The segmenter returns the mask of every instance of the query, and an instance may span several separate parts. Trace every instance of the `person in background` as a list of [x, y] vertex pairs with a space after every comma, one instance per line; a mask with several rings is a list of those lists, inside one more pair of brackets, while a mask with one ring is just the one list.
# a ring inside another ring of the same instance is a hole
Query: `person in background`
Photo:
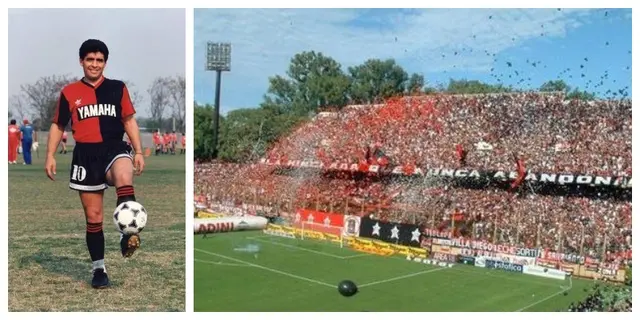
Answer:
[[9, 164], [16, 164], [17, 160], [18, 149], [20, 142], [20, 128], [16, 124], [16, 120], [12, 119], [8, 128], [8, 139], [9, 137], [8, 146], [9, 147], [8, 154], [8, 158]]
[[181, 139], [182, 149], [181, 148], [180, 154], [185, 154], [186, 143], [186, 139], [185, 134], [183, 131]]
[[66, 131], [64, 131], [62, 137], [61, 144], [60, 142], [61, 147], [60, 154], [66, 154], [67, 152], [66, 144], [67, 144], [68, 135]]
[[174, 155], [175, 155], [175, 152], [177, 144], [177, 136], [175, 131], [174, 129], [170, 135], [171, 139], [171, 154]]
[[37, 141], [37, 134], [34, 130], [32, 126], [26, 118], [23, 122], [23, 126], [21, 126], [20, 130], [22, 135], [21, 139], [22, 141], [23, 157], [24, 161], [23, 164], [27, 165], [31, 165], [32, 163], [31, 153], [32, 149], [32, 145], [34, 141]]
[[171, 142], [170, 132], [166, 131], [163, 136], [164, 148], [164, 154], [169, 154], [170, 150]]

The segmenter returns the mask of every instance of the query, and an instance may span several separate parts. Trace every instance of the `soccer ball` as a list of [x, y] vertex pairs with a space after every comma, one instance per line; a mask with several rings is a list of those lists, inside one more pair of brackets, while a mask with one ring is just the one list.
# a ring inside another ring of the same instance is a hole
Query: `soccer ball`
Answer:
[[341, 295], [346, 297], [350, 297], [356, 294], [358, 291], [357, 285], [352, 281], [348, 280], [344, 280], [340, 282], [338, 286], [338, 290]]
[[114, 223], [118, 231], [126, 235], [139, 234], [146, 225], [147, 219], [147, 213], [145, 209], [141, 204], [134, 201], [128, 201], [120, 204], [115, 210], [113, 215]]

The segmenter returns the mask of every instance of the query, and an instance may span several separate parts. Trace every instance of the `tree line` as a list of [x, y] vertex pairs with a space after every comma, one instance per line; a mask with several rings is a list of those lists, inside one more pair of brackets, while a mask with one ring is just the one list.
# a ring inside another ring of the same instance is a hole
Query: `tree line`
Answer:
[[[359, 65], [347, 68], [346, 73], [337, 61], [319, 52], [311, 51], [296, 54], [291, 60], [285, 75], [277, 75], [269, 78], [269, 88], [258, 108], [233, 110], [220, 118], [218, 149], [217, 158], [226, 161], [236, 162], [255, 161], [265, 154], [268, 145], [295, 126], [327, 108], [341, 108], [350, 104], [368, 104], [379, 103], [391, 97], [417, 93], [424, 94], [446, 93], [453, 94], [478, 94], [516, 92], [520, 90], [511, 86], [485, 83], [477, 80], [451, 79], [447, 85], [430, 86], [426, 83], [423, 75], [415, 73], [410, 75], [392, 59], [370, 59]], [[212, 125], [213, 107], [209, 105], [199, 105], [194, 102], [194, 156], [200, 160], [207, 160], [215, 157], [212, 142], [213, 129]], [[538, 90], [546, 92], [564, 92], [569, 99], [595, 100], [595, 95], [569, 86], [562, 80], [552, 80], [542, 84]]]
[[[186, 100], [185, 99], [186, 85], [184, 76], [156, 77], [146, 91], [146, 103], [142, 105], [143, 97], [134, 83], [125, 80], [132, 102], [138, 113], [148, 108], [150, 117], [137, 117], [139, 126], [151, 130], [160, 129], [164, 131], [173, 129], [173, 123], [175, 119], [176, 131], [185, 131]], [[38, 130], [48, 131], [49, 124], [54, 115], [57, 103], [61, 90], [67, 85], [78, 80], [70, 75], [52, 75], [42, 77], [34, 82], [21, 85], [20, 93], [9, 96], [8, 118], [20, 120], [28, 118]], [[71, 130], [69, 125], [67, 130]]]

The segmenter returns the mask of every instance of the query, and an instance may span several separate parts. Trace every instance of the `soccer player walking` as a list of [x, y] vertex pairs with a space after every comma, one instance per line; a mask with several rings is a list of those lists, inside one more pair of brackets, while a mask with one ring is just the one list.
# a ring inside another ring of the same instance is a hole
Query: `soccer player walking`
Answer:
[[[105, 241], [103, 231], [103, 201], [104, 191], [109, 185], [116, 187], [117, 205], [127, 201], [135, 201], [133, 182], [134, 169], [137, 175], [141, 174], [144, 168], [144, 160], [138, 125], [134, 117], [135, 112], [127, 87], [122, 81], [104, 78], [103, 74], [109, 55], [108, 47], [100, 40], [91, 39], [84, 42], [79, 49], [80, 64], [84, 72], [84, 77], [80, 80], [64, 87], [60, 95], [49, 134], [45, 170], [48, 177], [53, 181], [56, 173], [55, 153], [62, 137], [64, 128], [71, 119], [73, 136], [76, 143], [73, 153], [69, 187], [78, 191], [86, 219], [86, 241], [93, 266], [92, 287], [103, 288], [109, 286], [104, 260]], [[120, 243], [122, 255], [126, 258], [131, 256], [140, 245], [140, 238], [138, 234], [130, 235], [121, 235]], [[122, 141], [125, 131], [132, 144]]]
[[24, 161], [23, 164], [28, 165], [32, 165], [31, 151], [34, 140], [37, 141], [37, 134], [27, 119], [23, 120], [23, 126], [19, 127], [22, 135], [22, 143], [23, 157]]
[[16, 120], [12, 119], [8, 128], [8, 164], [16, 164], [17, 160], [18, 149], [20, 142], [20, 134], [21, 136], [20, 128], [16, 124]]

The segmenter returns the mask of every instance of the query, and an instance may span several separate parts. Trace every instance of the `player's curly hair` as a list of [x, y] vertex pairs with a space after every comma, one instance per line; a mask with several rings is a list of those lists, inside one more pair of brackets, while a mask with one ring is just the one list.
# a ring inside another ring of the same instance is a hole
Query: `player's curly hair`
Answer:
[[95, 39], [88, 39], [80, 45], [79, 53], [79, 57], [82, 61], [89, 53], [94, 53], [99, 52], [104, 55], [105, 62], [108, 60], [109, 52], [108, 48], [105, 43], [99, 40]]

